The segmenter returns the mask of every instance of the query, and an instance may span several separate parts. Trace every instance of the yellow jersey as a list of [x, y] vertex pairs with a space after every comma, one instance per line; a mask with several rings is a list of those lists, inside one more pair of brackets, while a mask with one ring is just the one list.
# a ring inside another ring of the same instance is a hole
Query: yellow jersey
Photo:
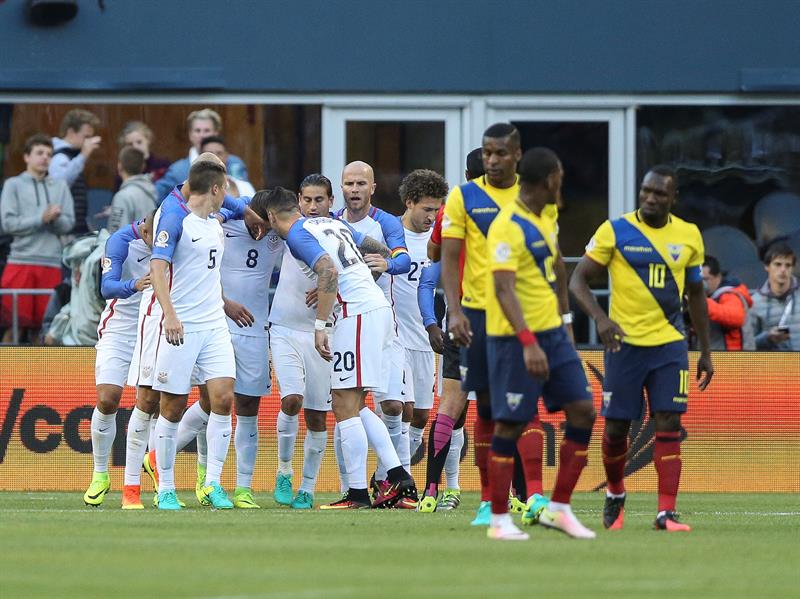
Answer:
[[704, 258], [704, 245], [698, 227], [671, 214], [665, 227], [653, 228], [640, 219], [637, 211], [623, 215], [620, 219], [603, 222], [586, 247], [586, 256], [598, 263], [608, 267], [611, 287], [610, 318], [619, 324], [625, 333], [624, 342], [638, 346], [656, 346], [684, 339], [685, 333], [682, 311], [682, 298], [686, 280], [702, 281], [701, 268]]
[[555, 260], [559, 253], [557, 241], [557, 225], [550, 208], [538, 216], [519, 201], [515, 201], [501, 210], [489, 229], [487, 255], [489, 266], [486, 281], [487, 300], [486, 309], [486, 322], [487, 336], [505, 336], [514, 335], [515, 331], [507, 319], [495, 294], [493, 273], [497, 271], [510, 271], [516, 273], [515, 290], [528, 328], [534, 333], [560, 327], [562, 323], [556, 289]]
[[491, 224], [501, 209], [514, 201], [519, 194], [519, 178], [511, 187], [503, 189], [491, 186], [483, 176], [452, 189], [446, 201], [444, 215], [442, 222], [442, 238], [463, 239], [465, 260], [462, 287], [462, 305], [469, 308], [486, 310], [486, 293], [485, 284], [488, 265], [486, 239]]

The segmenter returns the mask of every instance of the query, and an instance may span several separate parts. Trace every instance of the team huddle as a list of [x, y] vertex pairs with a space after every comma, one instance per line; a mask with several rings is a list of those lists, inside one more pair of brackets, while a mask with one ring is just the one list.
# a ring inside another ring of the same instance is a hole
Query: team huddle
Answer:
[[[466, 183], [451, 190], [439, 173], [420, 169], [406, 175], [398, 192], [407, 211], [399, 218], [370, 204], [375, 188], [372, 167], [360, 161], [347, 164], [340, 179], [346, 207], [332, 214], [332, 183], [319, 173], [304, 178], [298, 194], [279, 187], [257, 192], [252, 198], [227, 196], [226, 166], [213, 154], [202, 154], [192, 163], [186, 183], [171, 190], [155, 212], [111, 235], [102, 264], [102, 292], [108, 303], [99, 323], [96, 364], [97, 404], [91, 419], [94, 474], [83, 501], [100, 506], [109, 490], [108, 461], [116, 433], [116, 413], [125, 384], [136, 387], [136, 403], [128, 423], [122, 509], [142, 509], [141, 471], [149, 473], [157, 490], [153, 502], [160, 510], [181, 510], [174, 475], [176, 453], [197, 440], [197, 501], [217, 509], [258, 508], [251, 485], [258, 448], [258, 417], [260, 398], [269, 393], [273, 367], [282, 399], [277, 421], [278, 463], [274, 500], [295, 509], [312, 509], [318, 474], [328, 439], [327, 412], [334, 412], [333, 438], [343, 497], [319, 509], [404, 508], [426, 513], [459, 507], [458, 469], [468, 397], [476, 399], [475, 454], [481, 477], [481, 501], [473, 526], [486, 526], [492, 540], [525, 540], [529, 536], [514, 524], [508, 510], [522, 512], [522, 523], [557, 529], [576, 539], [596, 536], [576, 519], [569, 502], [585, 463], [595, 415], [590, 388], [572, 338], [566, 270], [558, 248], [558, 210], [563, 172], [559, 158], [545, 147], [521, 152], [518, 131], [506, 123], [485, 130], [482, 147], [469, 155]], [[629, 422], [642, 416], [645, 389], [656, 424], [655, 463], [659, 478], [658, 530], [690, 530], [674, 512], [680, 473], [680, 414], [687, 408], [688, 356], [680, 311], [684, 288], [702, 350], [698, 370], [703, 390], [712, 376], [702, 280], [703, 246], [698, 230], [669, 213], [675, 194], [675, 173], [653, 168], [643, 180], [639, 210], [602, 225], [568, 284], [578, 304], [595, 319], [607, 352], [603, 399], [603, 461], [608, 478], [603, 524], [610, 529], [622, 528], [625, 496], [623, 481]], [[564, 411], [566, 423], [554, 489], [548, 500], [542, 487], [543, 434], [537, 411], [540, 396], [547, 411]], [[441, 401], [428, 435], [426, 481], [421, 494], [410, 474], [411, 458], [421, 446], [434, 402], [436, 352], [440, 354]], [[588, 285], [606, 267], [612, 280], [611, 317], [599, 307]], [[301, 408], [306, 423], [301, 486], [294, 492], [292, 466]], [[232, 500], [220, 484], [233, 433], [236, 458], [236, 485]], [[440, 329], [433, 308], [434, 290], [441, 276], [447, 307], [447, 324]], [[375, 473], [366, 472], [370, 446], [378, 459]], [[199, 385], [200, 399], [186, 409], [191, 387]], [[525, 479], [512, 483], [516, 459]], [[271, 308], [268, 287], [278, 277]], [[364, 400], [372, 393], [374, 411]]]

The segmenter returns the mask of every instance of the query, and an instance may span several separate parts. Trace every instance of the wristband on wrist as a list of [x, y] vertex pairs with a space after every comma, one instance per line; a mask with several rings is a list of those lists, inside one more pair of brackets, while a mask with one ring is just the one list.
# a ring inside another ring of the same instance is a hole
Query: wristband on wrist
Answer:
[[516, 335], [521, 344], [525, 347], [536, 344], [537, 342], [536, 336], [528, 329], [524, 329], [524, 330], [517, 332]]
[[563, 324], [566, 325], [572, 324], [574, 320], [574, 316], [572, 312], [568, 312], [561, 315]]
[[325, 330], [327, 325], [327, 320], [315, 319], [315, 321], [314, 326], [315, 330], [320, 331]]

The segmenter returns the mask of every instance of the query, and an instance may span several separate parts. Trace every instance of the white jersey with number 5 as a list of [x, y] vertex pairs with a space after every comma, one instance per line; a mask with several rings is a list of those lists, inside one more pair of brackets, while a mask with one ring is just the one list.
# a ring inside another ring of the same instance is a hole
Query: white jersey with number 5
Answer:
[[287, 245], [293, 256], [307, 267], [306, 274], [311, 275], [318, 260], [326, 254], [331, 258], [338, 273], [338, 290], [337, 299], [341, 305], [344, 318], [382, 307], [390, 307], [382, 291], [377, 285], [358, 248], [364, 239], [364, 235], [352, 229], [343, 222], [324, 217], [301, 218], [292, 226], [286, 239]]
[[430, 263], [427, 254], [427, 245], [431, 235], [431, 231], [423, 233], [415, 233], [405, 228], [404, 233], [408, 251], [411, 259], [411, 270], [407, 273], [393, 277], [393, 297], [399, 338], [402, 346], [406, 349], [421, 351], [430, 351], [430, 344], [427, 332], [424, 327], [417, 298], [417, 290], [422, 269]]

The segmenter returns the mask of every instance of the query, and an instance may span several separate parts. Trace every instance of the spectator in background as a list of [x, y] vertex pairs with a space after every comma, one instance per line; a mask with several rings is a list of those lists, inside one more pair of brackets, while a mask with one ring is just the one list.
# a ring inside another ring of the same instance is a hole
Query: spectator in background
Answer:
[[754, 303], [746, 286], [733, 278], [723, 277], [719, 262], [714, 256], [706, 255], [702, 268], [702, 276], [707, 298], [707, 305], [710, 324], [710, 349], [734, 351], [756, 349], [749, 329], [745, 329], [748, 311]]
[[[157, 196], [160, 202], [176, 185], [182, 184], [187, 178], [190, 166], [199, 154], [202, 140], [207, 137], [220, 135], [222, 131], [222, 121], [220, 115], [212, 109], [207, 108], [192, 112], [187, 118], [187, 125], [191, 146], [188, 157], [172, 163], [164, 176], [156, 182]], [[244, 163], [241, 158], [234, 155], [228, 155], [226, 162], [227, 172], [229, 176], [246, 181], [249, 177]]]
[[768, 249], [764, 258], [767, 280], [753, 296], [753, 307], [750, 313], [750, 322], [755, 338], [756, 348], [762, 350], [800, 351], [800, 306], [798, 306], [798, 280], [792, 274], [797, 258], [791, 247], [782, 242], [777, 242]]
[[[53, 289], [62, 281], [61, 265], [62, 245], [59, 236], [72, 230], [75, 222], [72, 196], [66, 182], [47, 176], [53, 154], [53, 145], [48, 135], [38, 134], [27, 139], [24, 150], [25, 172], [6, 181], [0, 196], [0, 221], [4, 232], [13, 236], [8, 262], [3, 272], [0, 287], [5, 288]], [[19, 326], [28, 331], [30, 341], [35, 341], [50, 296], [18, 296], [17, 311]], [[2, 302], [4, 326], [11, 326], [12, 296], [3, 296]], [[13, 337], [10, 327], [3, 336], [3, 343], [9, 343]]]
[[[153, 134], [151, 129], [144, 123], [140, 121], [129, 121], [123, 128], [120, 134], [118, 141], [120, 148], [128, 146], [134, 147], [143, 153], [145, 160], [144, 168], [142, 172], [149, 175], [153, 183], [163, 177], [171, 163], [166, 159], [155, 156], [151, 154], [150, 149], [153, 139]], [[122, 179], [118, 176], [115, 181], [114, 192], [118, 191], [122, 183]]]
[[53, 152], [48, 175], [54, 179], [64, 180], [70, 188], [74, 207], [74, 226], [70, 232], [76, 235], [83, 235], [89, 231], [87, 219], [87, 186], [83, 173], [86, 162], [94, 151], [100, 147], [101, 137], [95, 135], [95, 130], [99, 125], [99, 118], [91, 112], [81, 109], [72, 109], [64, 116], [60, 128], [61, 138], [52, 138]]
[[123, 182], [119, 190], [112, 199], [108, 224], [109, 233], [113, 233], [121, 227], [146, 216], [156, 208], [156, 190], [148, 175], [142, 173], [145, 166], [145, 156], [141, 151], [132, 146], [125, 146], [120, 151], [117, 166], [118, 174]]
[[[201, 143], [200, 152], [211, 152], [226, 164], [229, 156], [224, 139], [220, 136], [211, 136], [203, 139]], [[229, 194], [234, 197], [247, 196], [252, 198], [256, 193], [254, 187], [247, 181], [228, 175], [227, 177], [229, 184]]]

